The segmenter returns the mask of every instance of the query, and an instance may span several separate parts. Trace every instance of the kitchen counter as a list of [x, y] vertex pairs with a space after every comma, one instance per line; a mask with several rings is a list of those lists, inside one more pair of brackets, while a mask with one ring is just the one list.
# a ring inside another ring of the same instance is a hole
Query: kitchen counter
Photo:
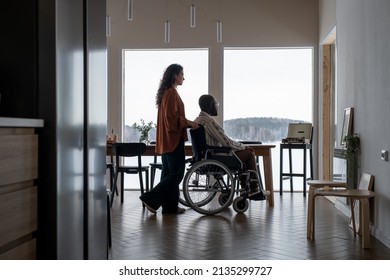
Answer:
[[34, 128], [43, 127], [44, 121], [40, 119], [17, 118], [4, 117], [0, 117], [0, 127], [29, 127]]
[[37, 219], [38, 173], [38, 135], [36, 130], [43, 127], [43, 120], [35, 119], [11, 118], [0, 117], [0, 260], [5, 259], [11, 260], [22, 259], [36, 259], [36, 251]]

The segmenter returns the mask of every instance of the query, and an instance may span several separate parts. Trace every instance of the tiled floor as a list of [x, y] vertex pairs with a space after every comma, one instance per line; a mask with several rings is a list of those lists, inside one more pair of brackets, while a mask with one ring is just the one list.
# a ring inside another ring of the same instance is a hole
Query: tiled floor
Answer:
[[124, 205], [120, 205], [120, 199], [116, 196], [112, 210], [112, 227], [113, 243], [109, 259], [120, 260], [213, 260], [229, 259], [238, 260], [254, 259], [277, 260], [302, 260], [306, 259], [331, 260], [390, 260], [390, 249], [371, 236], [371, 248], [365, 250], [361, 248], [360, 238], [354, 235], [348, 224], [350, 219], [334, 208], [333, 204], [324, 198], [317, 198], [316, 207], [316, 234], [314, 243], [306, 238], [306, 226], [307, 198], [303, 197], [302, 193], [285, 193], [281, 196], [275, 192], [275, 207], [269, 207], [265, 201], [252, 201], [248, 210], [243, 214], [237, 214], [232, 208], [215, 216], [203, 216], [189, 208], [184, 215], [162, 215], [160, 209], [155, 216], [142, 207], [139, 198], [139, 191], [125, 191]]

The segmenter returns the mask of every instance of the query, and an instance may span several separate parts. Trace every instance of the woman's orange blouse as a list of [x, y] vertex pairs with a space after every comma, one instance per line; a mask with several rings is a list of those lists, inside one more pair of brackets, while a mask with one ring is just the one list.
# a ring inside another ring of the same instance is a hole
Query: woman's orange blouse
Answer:
[[155, 152], [158, 154], [162, 154], [166, 153], [173, 152], [179, 143], [181, 137], [184, 141], [188, 141], [187, 132], [187, 121], [185, 115], [184, 103], [182, 101], [176, 89], [172, 87], [166, 90], [162, 98], [161, 104], [158, 109], [157, 123], [156, 140], [156, 145]]

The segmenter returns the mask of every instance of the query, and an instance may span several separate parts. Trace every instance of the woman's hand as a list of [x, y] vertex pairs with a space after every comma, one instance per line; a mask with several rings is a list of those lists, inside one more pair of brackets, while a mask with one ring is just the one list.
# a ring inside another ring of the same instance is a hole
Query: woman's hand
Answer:
[[199, 128], [199, 124], [195, 122], [187, 120], [187, 126], [192, 129], [196, 129]]

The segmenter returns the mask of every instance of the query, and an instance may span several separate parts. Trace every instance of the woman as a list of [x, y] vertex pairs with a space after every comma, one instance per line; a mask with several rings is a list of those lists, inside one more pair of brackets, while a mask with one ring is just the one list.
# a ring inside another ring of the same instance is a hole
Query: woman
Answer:
[[162, 206], [162, 213], [184, 213], [185, 209], [178, 207], [179, 199], [179, 185], [184, 176], [185, 166], [185, 159], [184, 142], [188, 140], [186, 127], [197, 128], [198, 124], [186, 119], [184, 105], [177, 91], [177, 86], [182, 85], [184, 78], [183, 66], [176, 64], [171, 64], [165, 71], [156, 96], [156, 105], [158, 109], [156, 140], [156, 147], [155, 152], [162, 155], [162, 165], [163, 165], [160, 182], [149, 192], [144, 193], [140, 198], [146, 208], [151, 212], [155, 214], [158, 208]]

